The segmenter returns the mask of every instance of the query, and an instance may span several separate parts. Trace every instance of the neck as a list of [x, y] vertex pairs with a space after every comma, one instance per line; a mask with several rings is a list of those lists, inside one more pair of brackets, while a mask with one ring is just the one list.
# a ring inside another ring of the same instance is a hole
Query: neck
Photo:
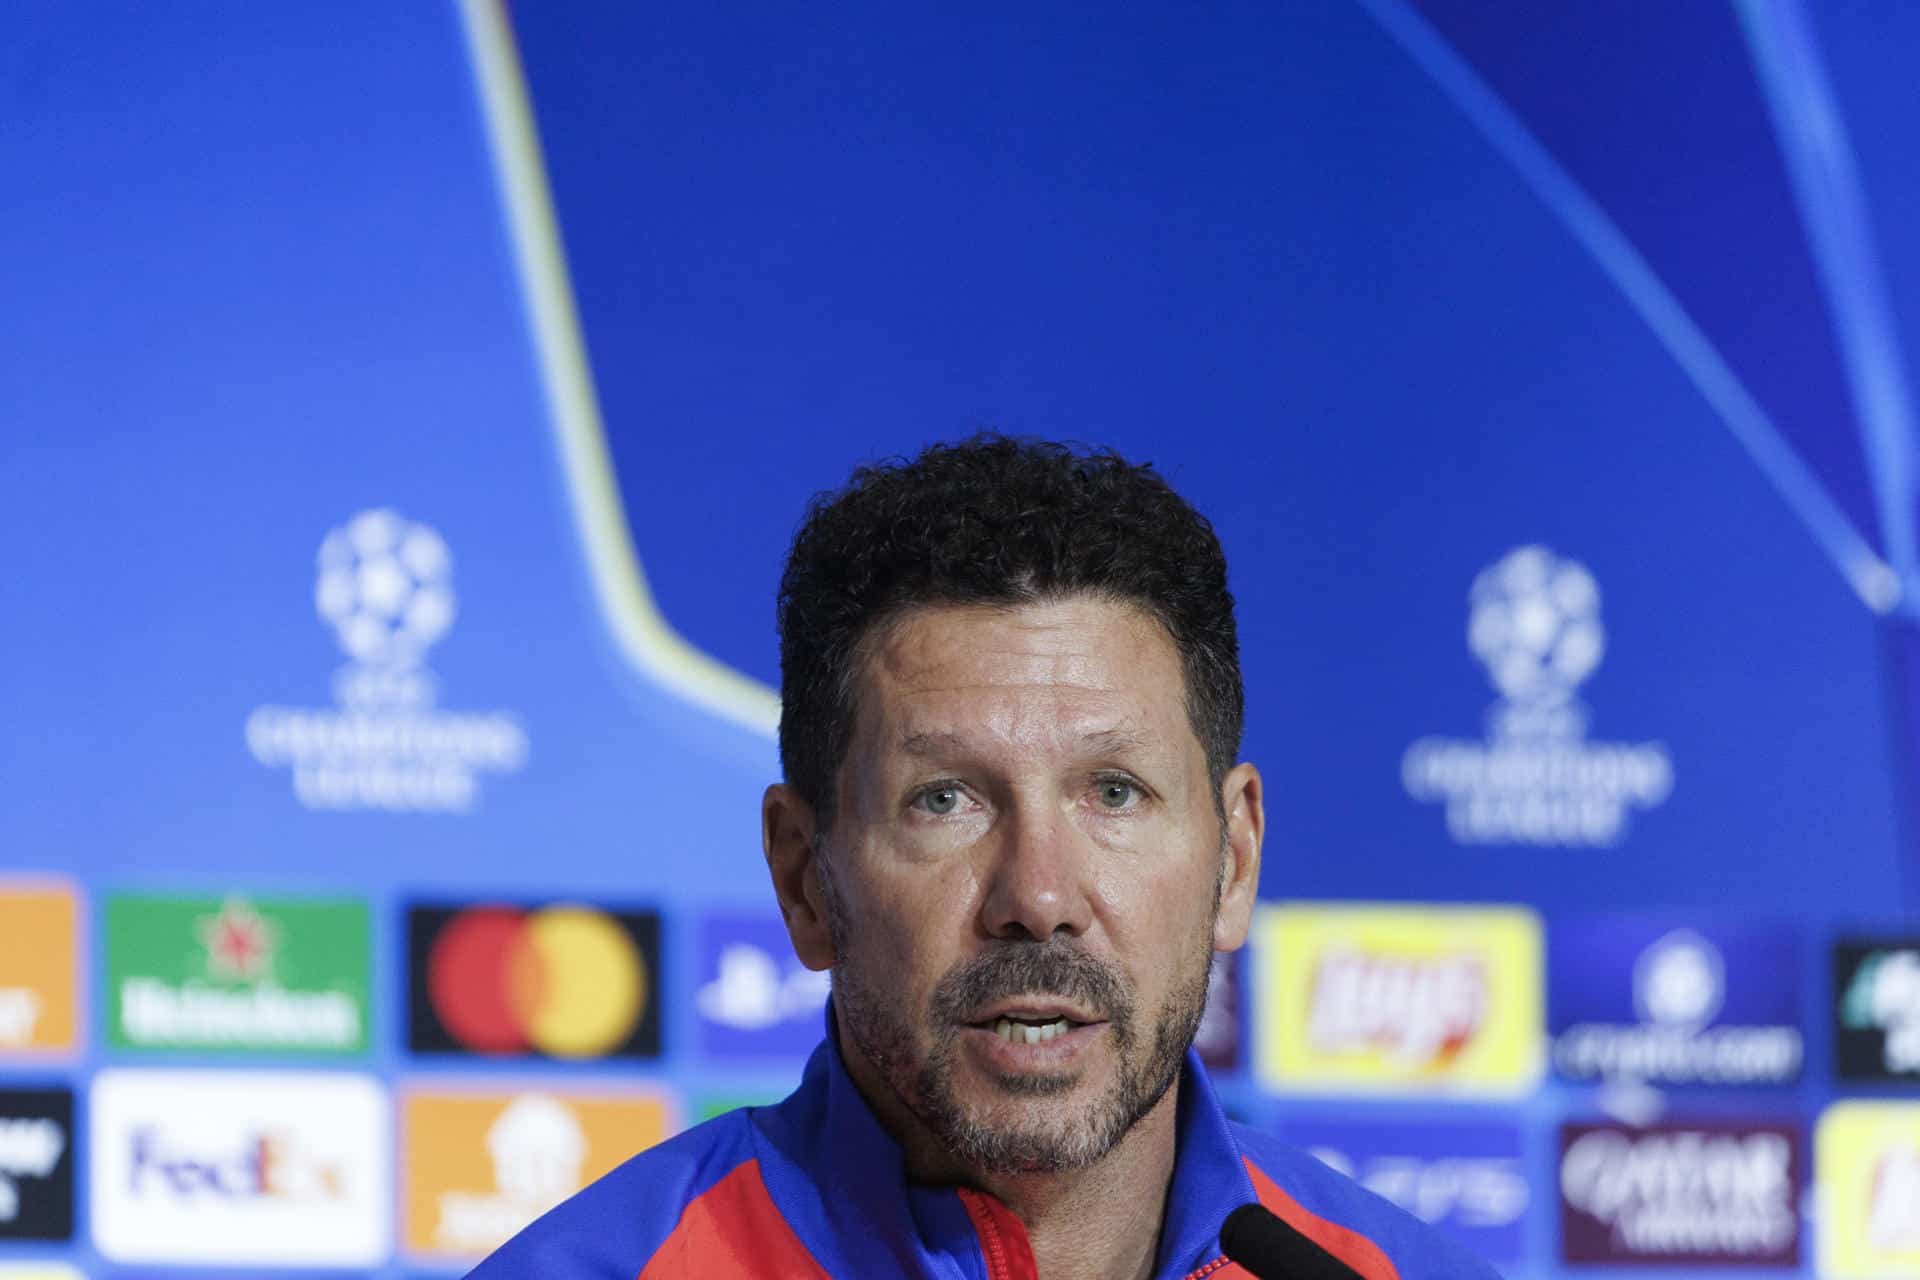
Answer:
[[877, 1117], [902, 1148], [909, 1180], [924, 1185], [959, 1185], [983, 1190], [1002, 1201], [1024, 1224], [1041, 1280], [1145, 1280], [1152, 1272], [1175, 1160], [1178, 1080], [1108, 1153], [1085, 1168], [1049, 1173], [995, 1173], [965, 1164], [913, 1114], [843, 1032], [838, 1039], [850, 1075]]

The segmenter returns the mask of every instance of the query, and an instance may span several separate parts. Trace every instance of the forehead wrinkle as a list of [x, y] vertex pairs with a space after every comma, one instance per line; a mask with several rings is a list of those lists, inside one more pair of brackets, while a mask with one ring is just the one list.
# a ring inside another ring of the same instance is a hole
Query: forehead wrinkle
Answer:
[[[979, 736], [960, 732], [936, 730], [908, 730], [898, 739], [897, 749], [900, 754], [919, 759], [941, 759], [972, 754], [978, 749]], [[1085, 757], [1116, 756], [1151, 749], [1155, 742], [1151, 735], [1126, 727], [1086, 731], [1068, 740], [1076, 755]]]

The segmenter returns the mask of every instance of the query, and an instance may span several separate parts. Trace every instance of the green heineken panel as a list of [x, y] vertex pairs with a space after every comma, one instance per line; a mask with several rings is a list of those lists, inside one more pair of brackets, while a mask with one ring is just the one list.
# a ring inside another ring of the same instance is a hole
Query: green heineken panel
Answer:
[[116, 1049], [360, 1055], [368, 1047], [370, 942], [368, 909], [362, 901], [336, 899], [117, 894], [107, 898], [105, 910], [107, 1040]]

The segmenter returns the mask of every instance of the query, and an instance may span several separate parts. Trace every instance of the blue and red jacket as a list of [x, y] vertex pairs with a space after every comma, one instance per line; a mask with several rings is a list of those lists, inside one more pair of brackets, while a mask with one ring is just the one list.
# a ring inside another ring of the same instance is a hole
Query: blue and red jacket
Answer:
[[[730, 1112], [641, 1153], [528, 1227], [473, 1271], [472, 1280], [681, 1280], [691, 1277], [754, 1280], [851, 1280], [857, 1276], [950, 1280], [1037, 1280], [1024, 1226], [1004, 1204], [982, 1191], [909, 1185], [901, 1151], [857, 1092], [831, 1034], [812, 1056], [798, 1090], [778, 1105]], [[1371, 1280], [1497, 1280], [1489, 1265], [1423, 1223], [1303, 1153], [1227, 1119], [1195, 1054], [1190, 1053], [1178, 1096], [1176, 1161], [1153, 1275], [1164, 1280], [1246, 1280], [1248, 1274], [1222, 1257], [1217, 1233], [1228, 1212], [1256, 1200]]]

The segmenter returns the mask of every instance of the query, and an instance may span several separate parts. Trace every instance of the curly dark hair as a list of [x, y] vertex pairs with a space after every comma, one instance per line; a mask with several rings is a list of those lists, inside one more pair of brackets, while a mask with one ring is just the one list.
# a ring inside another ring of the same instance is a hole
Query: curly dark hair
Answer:
[[1142, 606], [1164, 625], [1182, 660], [1188, 716], [1204, 751], [1215, 794], [1239, 750], [1245, 709], [1235, 619], [1223, 551], [1212, 527], [1147, 464], [1133, 465], [1113, 451], [987, 434], [926, 448], [918, 457], [859, 467], [844, 490], [815, 496], [791, 547], [777, 601], [783, 679], [779, 745], [785, 778], [814, 810], [821, 831], [832, 823], [836, 776], [853, 732], [855, 671], [862, 640], [880, 624], [918, 606], [962, 604], [1014, 605], [1087, 594]]

